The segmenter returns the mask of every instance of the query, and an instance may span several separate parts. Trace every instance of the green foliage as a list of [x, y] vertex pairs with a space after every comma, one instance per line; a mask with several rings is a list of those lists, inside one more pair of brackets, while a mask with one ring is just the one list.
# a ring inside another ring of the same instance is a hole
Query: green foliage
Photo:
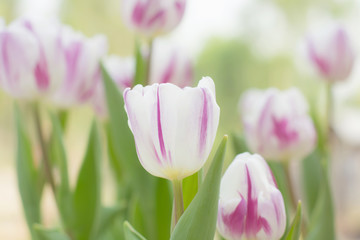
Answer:
[[73, 225], [74, 213], [72, 198], [72, 193], [70, 189], [67, 165], [67, 159], [62, 136], [62, 126], [58, 118], [54, 114], [50, 114], [53, 130], [50, 141], [50, 151], [49, 151], [51, 162], [58, 168], [60, 175], [60, 184], [57, 186], [56, 199], [60, 214], [64, 225], [66, 229], [70, 229]]
[[285, 240], [297, 240], [300, 238], [302, 221], [302, 213], [301, 202], [299, 201], [296, 212], [296, 214], [291, 225], [289, 230], [288, 230], [286, 235]]
[[293, 208], [295, 208], [291, 200], [291, 194], [289, 188], [288, 181], [286, 175], [286, 171], [285, 167], [281, 162], [269, 161], [268, 164], [271, 169], [279, 189], [282, 194], [285, 203], [287, 224], [288, 226], [289, 218], [290, 214]]
[[321, 184], [323, 177], [323, 173], [321, 163], [321, 159], [322, 157], [319, 151], [315, 151], [307, 157], [302, 161], [302, 181], [303, 181], [302, 185], [304, 194], [304, 198], [306, 209], [307, 216], [310, 217], [315, 208], [318, 197], [321, 191]]
[[[152, 220], [155, 214], [154, 199], [156, 198], [155, 183], [155, 177], [152, 176], [145, 171], [138, 160], [133, 136], [128, 126], [128, 121], [126, 113], [124, 109], [124, 102], [123, 98], [119, 92], [117, 87], [104, 67], [102, 65], [102, 74], [103, 74], [107, 105], [109, 112], [108, 138], [110, 146], [112, 161], [116, 162], [118, 170], [114, 173], [123, 175], [119, 178], [128, 180], [124, 184], [129, 185], [131, 192], [131, 201], [129, 201], [130, 214], [129, 219], [132, 224], [138, 229], [142, 229], [145, 236], [149, 239], [157, 239], [158, 234], [157, 230], [156, 221]], [[127, 170], [125, 171], [118, 171], [122, 168]]]
[[36, 232], [38, 233], [39, 237], [40, 240], [71, 240], [66, 234], [57, 229], [47, 229], [43, 227], [40, 225], [36, 225], [35, 228]]
[[31, 234], [33, 240], [37, 240], [39, 239], [36, 233], [33, 228], [34, 224], [40, 223], [41, 219], [40, 208], [41, 197], [43, 185], [43, 180], [39, 179], [43, 177], [39, 170], [41, 168], [35, 168], [34, 161], [29, 140], [24, 128], [24, 124], [22, 120], [23, 119], [17, 106], [15, 106], [15, 117], [17, 133], [17, 145], [16, 162], [16, 166], [18, 185], [23, 207], [25, 213], [26, 221], [30, 230]]
[[171, 188], [169, 184], [169, 180], [158, 178], [155, 180], [155, 197], [154, 201], [155, 205], [155, 216], [153, 216], [153, 220], [156, 224], [155, 225], [157, 229], [157, 240], [168, 240], [170, 236], [171, 220], [170, 222], [172, 210], [172, 195]]
[[174, 230], [171, 236], [171, 240], [181, 240], [185, 239], [190, 240], [206, 240], [213, 239], [215, 233], [217, 216], [219, 192], [222, 168], [227, 139], [229, 137], [225, 136], [219, 146], [215, 156], [206, 176], [198, 192], [195, 197], [181, 217]]
[[234, 133], [232, 134], [231, 135], [231, 139], [233, 144], [233, 148], [236, 154], [236, 155], [241, 153], [248, 152], [248, 150], [244, 136], [239, 135], [235, 133]]
[[94, 121], [91, 128], [87, 150], [78, 177], [73, 199], [75, 219], [75, 231], [76, 239], [81, 240], [88, 240], [95, 239], [96, 234], [95, 230], [97, 229], [100, 211], [100, 162], [101, 158], [99, 138], [95, 121]]
[[125, 221], [124, 224], [125, 240], [146, 240], [143, 236], [134, 229], [129, 222]]
[[105, 231], [109, 229], [110, 225], [111, 227], [113, 223], [117, 217], [122, 215], [125, 211], [125, 206], [116, 206], [112, 207], [102, 207], [100, 212], [100, 216], [99, 223], [97, 231], [97, 237], [94, 239], [98, 239]]
[[138, 84], [145, 85], [147, 85], [147, 75], [149, 70], [147, 66], [148, 65], [147, 61], [148, 62], [144, 57], [141, 51], [141, 46], [138, 40], [137, 39], [135, 46], [135, 51], [136, 67], [134, 81], [134, 86]]
[[183, 178], [182, 184], [183, 196], [184, 208], [186, 211], [186, 209], [189, 205], [195, 196], [198, 191], [199, 186], [199, 174], [198, 172], [194, 174], [184, 179]]
[[334, 209], [332, 196], [328, 178], [326, 170], [323, 171], [321, 182], [321, 186], [319, 194], [317, 199], [316, 204], [311, 214], [310, 218], [310, 222], [309, 226], [308, 233], [306, 240], [314, 240], [321, 239], [334, 240], [335, 238], [334, 213]]

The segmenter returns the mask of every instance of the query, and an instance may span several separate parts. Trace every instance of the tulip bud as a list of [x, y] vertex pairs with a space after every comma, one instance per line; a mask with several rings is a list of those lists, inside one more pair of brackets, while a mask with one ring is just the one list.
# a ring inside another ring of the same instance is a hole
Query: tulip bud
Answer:
[[312, 36], [308, 42], [308, 53], [312, 63], [321, 75], [327, 80], [331, 82], [341, 81], [348, 78], [352, 70], [354, 63], [355, 57], [355, 53], [350, 41], [349, 37], [347, 33], [343, 28], [337, 26], [320, 33], [322, 35], [317, 37]]
[[164, 34], [172, 30], [178, 25], [184, 14], [186, 2], [186, 0], [122, 0], [122, 13], [125, 24], [130, 28], [143, 35], [150, 38], [154, 37], [160, 34]]
[[308, 154], [314, 149], [316, 141], [316, 132], [312, 121], [308, 113], [308, 106], [306, 101], [301, 93], [298, 89], [294, 88], [284, 91], [282, 91], [272, 88], [265, 91], [255, 90], [251, 90], [245, 93], [241, 99], [240, 104], [240, 110], [244, 127], [244, 131], [247, 144], [251, 151], [259, 153], [266, 158], [272, 160], [281, 160], [300, 159]]
[[102, 35], [98, 35], [91, 38], [87, 38], [81, 34], [72, 30], [70, 27], [62, 27], [59, 37], [59, 42], [58, 46], [61, 51], [61, 57], [64, 62], [65, 69], [63, 73], [63, 78], [61, 83], [51, 98], [51, 101], [57, 105], [64, 108], [83, 103], [90, 99], [94, 93], [97, 83], [101, 81], [100, 62], [101, 58], [107, 53], [107, 43], [106, 38]]
[[[133, 86], [133, 82], [135, 67], [135, 63], [134, 59], [129, 57], [127, 58], [122, 58], [114, 55], [106, 57], [103, 62], [105, 68], [108, 72], [112, 79], [116, 84], [119, 88], [122, 93], [126, 88]], [[92, 101], [96, 114], [102, 118], [104, 118], [108, 115], [105, 95], [103, 81], [99, 81], [96, 86], [94, 94], [92, 98]]]
[[124, 92], [125, 109], [127, 113], [129, 121], [129, 126], [134, 136], [139, 160], [143, 167], [152, 175], [173, 180], [182, 179], [198, 171], [204, 164], [211, 150], [215, 137], [219, 121], [219, 116], [220, 110], [215, 98], [215, 87], [211, 78], [206, 77], [199, 82], [198, 86], [194, 88], [186, 87], [182, 89], [172, 84], [155, 84], [144, 87], [140, 85], [135, 86], [131, 91], [128, 87]]
[[286, 224], [286, 219], [285, 208], [283, 198], [270, 169], [264, 159], [260, 155], [254, 154], [244, 153], [238, 155], [230, 165], [222, 178], [220, 188], [220, 195], [218, 212], [217, 227], [220, 234], [227, 239], [231, 240], [246, 239], [266, 239], [271, 240], [280, 239], [285, 230]]

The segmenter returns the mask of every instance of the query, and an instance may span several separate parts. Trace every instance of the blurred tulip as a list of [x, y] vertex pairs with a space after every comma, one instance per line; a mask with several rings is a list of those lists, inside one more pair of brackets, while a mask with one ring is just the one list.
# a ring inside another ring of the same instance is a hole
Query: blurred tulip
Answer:
[[41, 26], [41, 36], [34, 34], [35, 29], [28, 20], [20, 20], [0, 29], [0, 46], [2, 50], [0, 57], [0, 80], [2, 88], [7, 92], [14, 97], [32, 100], [43, 96], [54, 88], [54, 82], [52, 78], [58, 78], [58, 72], [54, 67], [61, 68], [59, 61], [59, 51], [55, 48], [56, 42], [56, 26]]
[[100, 73], [99, 64], [101, 57], [107, 52], [107, 45], [105, 37], [101, 36], [97, 36], [89, 39], [74, 31], [68, 27], [52, 22], [25, 19], [16, 21], [9, 26], [0, 30], [0, 46], [2, 50], [0, 57], [0, 81], [3, 88], [14, 97], [32, 100], [42, 97], [44, 97], [61, 107], [68, 107], [86, 101], [90, 98], [94, 91], [96, 84], [100, 79]]
[[104, 57], [107, 51], [107, 44], [106, 37], [102, 35], [98, 35], [91, 38], [87, 38], [78, 32], [73, 31], [71, 28], [63, 26], [59, 34], [59, 42], [58, 46], [61, 51], [60, 57], [64, 60], [65, 69], [61, 83], [51, 98], [52, 102], [59, 106], [64, 108], [83, 103], [90, 100], [95, 91], [96, 86], [101, 79], [100, 66], [100, 61], [102, 57]]
[[172, 30], [178, 25], [182, 18], [184, 14], [186, 4], [186, 0], [122, 0], [122, 12], [123, 18], [125, 22], [128, 27], [145, 36], [151, 38], [157, 36], [155, 35], [164, 34]]
[[170, 46], [165, 43], [156, 41], [154, 44], [154, 47], [152, 57], [150, 76], [150, 83], [172, 83], [180, 87], [191, 86], [193, 82], [193, 64], [187, 54], [179, 47]]
[[316, 132], [312, 120], [308, 114], [308, 106], [306, 100], [298, 89], [294, 88], [284, 91], [282, 91], [272, 88], [265, 91], [257, 90], [250, 90], [245, 93], [240, 101], [240, 110], [244, 126], [244, 130], [247, 144], [251, 151], [259, 153], [269, 160], [281, 160], [300, 159], [308, 154], [314, 149], [316, 142]]
[[[122, 93], [126, 88], [133, 86], [133, 81], [135, 69], [135, 63], [134, 59], [129, 57], [125, 58], [117, 57], [119, 56], [112, 55], [105, 58], [103, 62], [105, 67], [112, 79], [116, 84]], [[108, 114], [104, 89], [103, 82], [99, 81], [97, 84], [92, 100], [92, 101], [96, 114], [102, 118], [106, 118]]]
[[124, 93], [125, 108], [129, 119], [129, 126], [134, 136], [139, 159], [143, 167], [152, 175], [173, 180], [177, 180], [182, 179], [198, 171], [204, 164], [211, 150], [215, 138], [219, 120], [220, 109], [216, 102], [215, 93], [215, 87], [212, 79], [208, 77], [201, 79], [197, 87], [193, 88], [187, 87], [182, 89], [172, 84], [155, 84], [144, 87], [140, 85], [135, 86], [132, 90], [126, 89]]
[[[172, 47], [168, 48], [163, 46], [155, 45], [155, 50], [152, 56], [152, 61], [150, 75], [150, 84], [157, 83], [172, 83], [182, 88], [191, 85], [193, 81], [193, 65], [187, 55], [182, 52], [177, 48]], [[122, 58], [118, 56], [110, 56], [104, 60], [104, 65], [110, 75], [122, 93], [125, 88], [133, 86], [135, 70], [135, 60], [132, 58]], [[104, 91], [103, 82], [98, 82], [94, 95], [92, 99], [93, 104], [96, 114], [102, 118], [107, 118], [106, 101]]]
[[285, 230], [286, 224], [286, 218], [284, 202], [271, 171], [264, 159], [260, 155], [254, 154], [244, 153], [238, 155], [230, 165], [222, 178], [220, 188], [220, 195], [218, 213], [217, 227], [220, 234], [227, 239], [232, 240], [248, 239], [271, 240], [280, 239]]
[[308, 53], [311, 60], [313, 64], [320, 74], [327, 80], [331, 82], [341, 81], [348, 78], [352, 70], [354, 63], [355, 53], [348, 35], [346, 31], [341, 27], [338, 26], [334, 27], [334, 26], [330, 29], [328, 29], [323, 32], [321, 32], [321, 36], [316, 37], [314, 36], [310, 37], [308, 43]]

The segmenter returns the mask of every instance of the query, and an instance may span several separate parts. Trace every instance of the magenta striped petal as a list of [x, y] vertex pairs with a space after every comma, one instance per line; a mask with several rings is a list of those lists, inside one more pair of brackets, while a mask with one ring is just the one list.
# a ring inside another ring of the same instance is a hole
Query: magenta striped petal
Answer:
[[285, 230], [286, 220], [285, 209], [282, 196], [276, 185], [271, 172], [264, 159], [259, 155], [250, 155], [248, 152], [237, 156], [227, 169], [221, 181], [219, 207], [217, 226], [219, 231], [222, 236], [229, 240], [252, 239], [280, 239]]
[[344, 80], [348, 78], [352, 70], [354, 63], [355, 57], [355, 53], [353, 48], [349, 37], [347, 33], [343, 27], [335, 25], [321, 30], [312, 36], [309, 37], [307, 45], [308, 49], [308, 53], [311, 61], [314, 66], [322, 76], [327, 80], [332, 82]]
[[[125, 107], [129, 120], [129, 125], [134, 135], [135, 141], [140, 162], [147, 171], [156, 176], [171, 179], [181, 179], [194, 173], [202, 167], [210, 152], [215, 138], [219, 120], [219, 108], [216, 102], [215, 97], [211, 90], [207, 86], [192, 88], [187, 87], [182, 89], [172, 84], [152, 84], [154, 85], [144, 87], [138, 85], [131, 90], [127, 88], [124, 92]], [[199, 81], [212, 81], [210, 78]]]

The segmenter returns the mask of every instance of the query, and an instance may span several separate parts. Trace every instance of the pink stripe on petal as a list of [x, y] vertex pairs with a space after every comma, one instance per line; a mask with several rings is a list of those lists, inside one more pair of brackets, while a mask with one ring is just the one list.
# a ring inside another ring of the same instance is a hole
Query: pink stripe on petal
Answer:
[[160, 88], [158, 85], [157, 92], [157, 119], [158, 135], [159, 143], [162, 156], [162, 157], [166, 159], [166, 151], [163, 136], [162, 130], [161, 117], [160, 100]]
[[149, 19], [148, 20], [146, 24], [147, 28], [148, 27], [152, 26], [156, 22], [158, 22], [162, 24], [165, 22], [165, 11], [162, 9], [160, 10]]
[[245, 219], [247, 212], [247, 204], [245, 199], [241, 197], [241, 199], [235, 210], [230, 214], [226, 216], [223, 212], [223, 208], [220, 213], [223, 222], [231, 233], [233, 235], [238, 235], [238, 236], [242, 235], [244, 231], [244, 227]]
[[160, 83], [167, 83], [171, 82], [172, 78], [174, 75], [177, 59], [175, 53], [171, 58], [168, 65], [167, 66], [160, 80]]
[[311, 60], [315, 63], [318, 68], [320, 72], [326, 76], [328, 76], [330, 73], [330, 66], [328, 62], [316, 53], [316, 51], [313, 45], [312, 41], [309, 41], [308, 45], [309, 49], [309, 52]]
[[136, 5], [133, 11], [132, 18], [132, 19], [136, 25], [141, 25], [145, 17], [145, 15], [149, 6], [148, 2], [145, 3], [145, 4], [139, 1]]
[[45, 90], [49, 87], [50, 83], [50, 80], [48, 70], [48, 66], [44, 52], [42, 48], [40, 48], [40, 58], [34, 70], [34, 73], [37, 85], [40, 90]]
[[203, 106], [202, 115], [200, 123], [200, 142], [199, 147], [200, 151], [200, 155], [203, 155], [204, 153], [207, 141], [207, 137], [208, 131], [207, 133], [208, 125], [208, 103], [207, 94], [205, 89], [203, 88], [201, 88], [201, 89], [203, 93]]
[[245, 224], [245, 231], [246, 235], [248, 238], [255, 237], [258, 232], [262, 229], [263, 229], [266, 234], [269, 235], [271, 234], [271, 229], [269, 223], [263, 218], [258, 214], [258, 201], [257, 196], [253, 198], [252, 193], [253, 195], [253, 188], [251, 179], [249, 171], [247, 165], [246, 168], [246, 173], [248, 190], [247, 201], [247, 216]]

